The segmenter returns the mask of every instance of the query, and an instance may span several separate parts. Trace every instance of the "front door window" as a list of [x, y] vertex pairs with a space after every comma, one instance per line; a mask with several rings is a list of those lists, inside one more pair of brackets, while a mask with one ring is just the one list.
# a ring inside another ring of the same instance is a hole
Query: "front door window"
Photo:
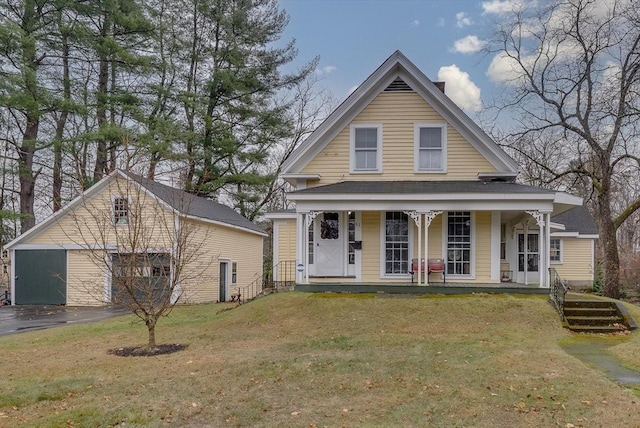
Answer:
[[526, 245], [526, 252], [525, 251], [525, 234], [518, 234], [518, 268], [519, 272], [525, 272], [525, 252], [526, 254], [527, 266], [527, 272], [538, 272], [539, 248], [539, 238], [537, 233], [535, 234], [527, 234]]
[[320, 227], [321, 239], [328, 240], [336, 240], [340, 238], [339, 223], [339, 213], [332, 212], [323, 213], [323, 218], [322, 218]]

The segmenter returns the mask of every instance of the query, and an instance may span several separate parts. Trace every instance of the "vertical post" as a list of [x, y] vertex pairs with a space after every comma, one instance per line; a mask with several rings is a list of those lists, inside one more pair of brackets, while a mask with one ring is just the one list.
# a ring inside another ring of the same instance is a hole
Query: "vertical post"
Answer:
[[546, 241], [545, 245], [546, 251], [545, 264], [546, 262], [545, 269], [545, 285], [550, 286], [549, 270], [550, 266], [550, 243], [551, 223], [550, 218], [551, 220], [551, 213], [547, 212], [545, 215], [546, 233]]
[[524, 284], [528, 286], [528, 228], [529, 220], [524, 221], [524, 226], [523, 233], [524, 231], [523, 240], [523, 259], [524, 279]]
[[305, 216], [301, 213], [297, 213], [296, 226], [297, 231], [297, 235], [296, 260], [296, 266], [294, 266], [295, 271], [296, 283], [304, 283], [304, 273], [296, 268], [299, 264], [304, 263], [304, 254], [303, 250], [305, 245], [305, 239], [304, 235], [305, 227]]
[[424, 219], [424, 244], [425, 262], [426, 260], [425, 267], [426, 271], [424, 277], [424, 285], [428, 285], [429, 278], [428, 271], [428, 259], [429, 255], [428, 240], [428, 232], [430, 223], [428, 220], [427, 215], [425, 212]]

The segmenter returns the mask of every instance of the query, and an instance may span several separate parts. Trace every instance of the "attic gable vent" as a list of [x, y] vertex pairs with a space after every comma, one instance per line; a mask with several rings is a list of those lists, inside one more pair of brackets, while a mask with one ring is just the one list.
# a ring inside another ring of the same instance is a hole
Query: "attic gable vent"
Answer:
[[413, 91], [412, 88], [399, 77], [398, 77], [383, 91], [388, 92], [405, 92], [409, 91], [409, 92]]

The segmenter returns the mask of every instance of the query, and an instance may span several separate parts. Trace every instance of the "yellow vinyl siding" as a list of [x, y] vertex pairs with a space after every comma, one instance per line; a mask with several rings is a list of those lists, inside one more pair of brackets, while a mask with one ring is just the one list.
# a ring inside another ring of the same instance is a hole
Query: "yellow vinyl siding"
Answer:
[[96, 306], [104, 304], [108, 285], [107, 278], [108, 273], [106, 267], [88, 251], [80, 250], [67, 250], [67, 306]]
[[593, 239], [583, 239], [562, 237], [562, 242], [562, 263], [558, 263], [552, 262], [550, 266], [556, 269], [562, 279], [570, 281], [587, 282], [592, 281], [593, 273], [592, 259], [593, 261], [592, 247]]
[[278, 252], [278, 260], [274, 261], [275, 264], [286, 261], [296, 261], [296, 232], [297, 234], [296, 225], [296, 219], [292, 219], [286, 221], [278, 220], [274, 223], [274, 227], [276, 227], [278, 232], [278, 240], [277, 244]]
[[[113, 224], [113, 212], [112, 201], [113, 197], [129, 197], [132, 212], [139, 212], [145, 223], [139, 230], [144, 230], [146, 235], [143, 239], [148, 242], [149, 246], [161, 248], [171, 248], [171, 235], [174, 223], [173, 215], [165, 206], [130, 182], [117, 177], [109, 187], [93, 197], [86, 200], [72, 212], [64, 216], [59, 220], [40, 232], [28, 241], [32, 244], [57, 244], [64, 243], [82, 245], [98, 245], [116, 241], [115, 233], [127, 233], [127, 225], [117, 226]], [[140, 210], [134, 209], [133, 199], [140, 199]]]
[[362, 282], [380, 282], [380, 256], [380, 220], [381, 222], [380, 212], [362, 212]]
[[219, 269], [221, 261], [228, 261], [230, 267], [233, 262], [237, 262], [237, 281], [235, 285], [231, 284], [231, 273], [230, 269], [227, 279], [229, 286], [229, 295], [235, 293], [237, 289], [245, 287], [262, 277], [263, 247], [263, 238], [258, 235], [223, 226], [219, 226], [189, 219], [186, 223], [188, 228], [194, 228], [195, 239], [193, 245], [198, 248], [196, 259], [190, 264], [181, 284], [182, 295], [181, 299], [183, 303], [196, 303], [213, 302], [219, 300]]
[[447, 173], [414, 173], [414, 124], [427, 122], [444, 123], [444, 119], [416, 93], [386, 93], [382, 92], [352, 122], [352, 124], [382, 124], [383, 131], [382, 144], [383, 149], [382, 164], [383, 170], [382, 174], [349, 174], [350, 140], [350, 125], [348, 125], [304, 168], [303, 173], [320, 174], [322, 179], [309, 185], [323, 185], [345, 180], [474, 180], [478, 172], [492, 172], [496, 169], [452, 127], [447, 125]]
[[475, 212], [475, 219], [476, 236], [475, 247], [475, 282], [498, 282], [491, 280], [491, 212]]

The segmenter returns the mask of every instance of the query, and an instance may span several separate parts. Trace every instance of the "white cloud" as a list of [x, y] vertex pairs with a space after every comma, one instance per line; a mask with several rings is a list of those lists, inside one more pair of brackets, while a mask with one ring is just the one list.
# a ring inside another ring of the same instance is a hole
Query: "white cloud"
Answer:
[[331, 73], [336, 70], [337, 70], [337, 67], [329, 65], [327, 66], [326, 66], [316, 69], [316, 74], [321, 75], [327, 75]]
[[465, 54], [469, 54], [478, 52], [486, 46], [487, 42], [479, 39], [476, 35], [470, 35], [465, 37], [454, 42], [453, 52]]
[[438, 80], [446, 81], [446, 93], [458, 106], [464, 110], [476, 112], [481, 110], [483, 106], [481, 99], [481, 91], [471, 80], [468, 73], [461, 70], [455, 65], [445, 66], [441, 67], [438, 72]]
[[473, 23], [471, 19], [467, 16], [465, 12], [458, 12], [456, 15], [457, 26], [461, 28], [472, 25]]
[[500, 83], [516, 82], [521, 74], [516, 61], [504, 53], [498, 53], [492, 60], [486, 73], [490, 80]]
[[419, 20], [415, 20], [410, 23], [410, 27], [416, 27], [420, 25], [420, 21]]
[[437, 19], [436, 26], [439, 27], [444, 27], [445, 25], [445, 19], [441, 17]]
[[[511, 12], [522, 9], [525, 4], [525, 0], [492, 0], [488, 1], [483, 1], [482, 3], [483, 13], [488, 14], [503, 14]], [[530, 5], [533, 2], [529, 2]]]

